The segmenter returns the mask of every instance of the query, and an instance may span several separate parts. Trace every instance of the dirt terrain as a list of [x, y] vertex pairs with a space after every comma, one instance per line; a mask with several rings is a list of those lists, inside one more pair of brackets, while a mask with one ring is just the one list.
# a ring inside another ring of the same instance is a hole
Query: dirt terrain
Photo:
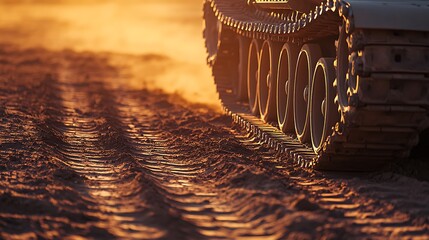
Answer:
[[[300, 168], [276, 152], [262, 145], [223, 114], [212, 96], [214, 87], [210, 84], [204, 63], [198, 63], [204, 54], [202, 45], [186, 60], [183, 55], [167, 51], [157, 52], [157, 46], [128, 51], [134, 43], [125, 44], [123, 52], [116, 44], [104, 46], [87, 44], [85, 38], [75, 42], [61, 35], [56, 46], [52, 45], [52, 30], [48, 29], [53, 20], [47, 17], [43, 39], [24, 24], [13, 14], [32, 12], [28, 9], [46, 10], [51, 8], [69, 10], [69, 3], [37, 5], [34, 9], [31, 1], [17, 5], [5, 2], [2, 7], [15, 8], [15, 13], [0, 17], [0, 103], [0, 238], [9, 239], [63, 238], [130, 239], [286, 239], [429, 239], [429, 184], [423, 160], [392, 165], [381, 171], [373, 173], [329, 173]], [[176, 41], [167, 38], [160, 46], [180, 42], [180, 35]], [[163, 1], [160, 6], [172, 6], [171, 1]], [[184, 6], [201, 1], [183, 1]], [[193, 41], [201, 41], [200, 36], [195, 33]], [[85, 8], [77, 3], [79, 13]], [[20, 38], [24, 32], [29, 42]], [[67, 22], [68, 29], [75, 29]], [[103, 2], [94, 0], [92, 4]]]

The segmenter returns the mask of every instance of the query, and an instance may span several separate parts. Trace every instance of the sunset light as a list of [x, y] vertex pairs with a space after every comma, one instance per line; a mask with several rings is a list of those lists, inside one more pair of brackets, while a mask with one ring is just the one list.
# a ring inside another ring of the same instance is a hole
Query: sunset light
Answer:
[[310, 0], [0, 0], [0, 239], [166, 239], [170, 240], [241, 239], [245, 240], [312, 239], [429, 239], [429, 0], [412, 1]]
[[[219, 107], [217, 97], [209, 69], [205, 63], [206, 56], [202, 34], [201, 12], [201, 0], [129, 0], [120, 2], [111, 0], [66, 0], [56, 1], [52, 0], [36, 1], [17, 0], [19, 1], [4, 1], [0, 6], [8, 10], [0, 15], [0, 28], [2, 32], [1, 43], [9, 43], [18, 44], [26, 48], [41, 47], [51, 50], [60, 51], [65, 49], [81, 52], [95, 52], [107, 55], [111, 64], [128, 65], [122, 70], [128, 74], [126, 79], [119, 79], [121, 85], [128, 85], [139, 88], [147, 87], [153, 89], [159, 88], [169, 93], [175, 93], [191, 102], [208, 104]], [[115, 61], [120, 57], [120, 62]]]

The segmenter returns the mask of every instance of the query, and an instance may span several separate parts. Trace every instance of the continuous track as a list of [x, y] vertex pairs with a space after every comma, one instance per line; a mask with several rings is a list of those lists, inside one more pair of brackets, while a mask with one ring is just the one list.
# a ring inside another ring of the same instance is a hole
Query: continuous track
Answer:
[[[428, 112], [429, 100], [429, 41], [428, 32], [420, 31], [365, 29], [355, 29], [353, 19], [354, 15], [345, 1], [326, 1], [307, 14], [293, 12], [287, 15], [261, 11], [240, 0], [207, 0], [204, 7], [206, 19], [212, 20], [208, 16], [214, 16], [221, 25], [217, 39], [211, 39], [209, 30], [204, 32], [208, 46], [217, 40], [217, 52], [209, 51], [208, 62], [211, 66], [221, 101], [227, 112], [239, 123], [275, 148], [287, 153], [302, 165], [319, 169], [334, 170], [368, 170], [377, 169], [394, 159], [409, 157], [411, 151], [419, 142], [419, 134], [429, 126]], [[337, 93], [335, 103], [342, 118], [333, 127], [333, 133], [326, 140], [320, 152], [315, 153], [307, 144], [303, 144], [291, 133], [283, 133], [276, 127], [276, 123], [267, 123], [252, 115], [247, 105], [237, 100], [234, 91], [234, 81], [238, 81], [237, 68], [247, 64], [237, 63], [237, 46], [236, 42], [238, 37], [266, 41], [295, 44], [299, 46], [305, 43], [323, 43], [330, 39], [338, 39], [335, 43], [336, 54], [328, 53], [328, 57], [336, 57], [334, 64], [337, 69], [337, 77], [334, 83]], [[344, 74], [343, 80], [338, 73]]]

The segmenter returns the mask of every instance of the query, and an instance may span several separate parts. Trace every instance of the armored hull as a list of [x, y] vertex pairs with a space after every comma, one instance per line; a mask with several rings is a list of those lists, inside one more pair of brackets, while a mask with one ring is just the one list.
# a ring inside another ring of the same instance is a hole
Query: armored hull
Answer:
[[429, 126], [428, 112], [429, 100], [429, 1], [375, 1], [353, 0], [322, 1], [318, 0], [285, 1], [205, 0], [204, 5], [204, 34], [208, 56], [208, 63], [211, 67], [222, 104], [235, 121], [246, 128], [262, 141], [306, 166], [324, 170], [371, 170], [379, 168], [392, 161], [409, 158], [412, 151], [427, 141], [423, 134]]

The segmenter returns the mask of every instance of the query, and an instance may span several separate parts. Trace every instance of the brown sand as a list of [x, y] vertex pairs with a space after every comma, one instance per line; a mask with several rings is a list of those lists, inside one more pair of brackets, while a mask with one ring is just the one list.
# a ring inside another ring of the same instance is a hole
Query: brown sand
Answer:
[[[0, 45], [0, 238], [11, 239], [57, 238], [202, 239], [206, 238], [285, 239], [344, 239], [429, 238], [429, 183], [387, 171], [367, 174], [323, 173], [302, 169], [251, 139], [227, 117], [222, 115], [214, 102], [196, 98], [190, 101], [185, 90], [171, 94], [162, 79], [180, 76], [191, 81], [182, 86], [193, 85], [197, 92], [203, 89], [205, 79], [187, 78], [197, 71], [177, 55], [154, 51], [128, 52], [118, 46], [106, 49], [70, 47], [75, 43], [65, 44], [67, 36], [59, 36], [58, 45], [51, 48], [47, 41], [37, 45], [37, 37], [24, 25], [7, 28], [6, 20], [2, 20], [0, 31], [4, 43]], [[31, 12], [26, 5], [8, 4], [16, 10]], [[51, 4], [47, 0], [45, 6], [54, 6], [56, 10], [68, 5]], [[30, 40], [30, 44], [18, 37], [25, 32]], [[154, 90], [159, 82], [163, 90]], [[52, 27], [50, 18], [46, 32]], [[86, 5], [74, 3], [79, 9]]]

